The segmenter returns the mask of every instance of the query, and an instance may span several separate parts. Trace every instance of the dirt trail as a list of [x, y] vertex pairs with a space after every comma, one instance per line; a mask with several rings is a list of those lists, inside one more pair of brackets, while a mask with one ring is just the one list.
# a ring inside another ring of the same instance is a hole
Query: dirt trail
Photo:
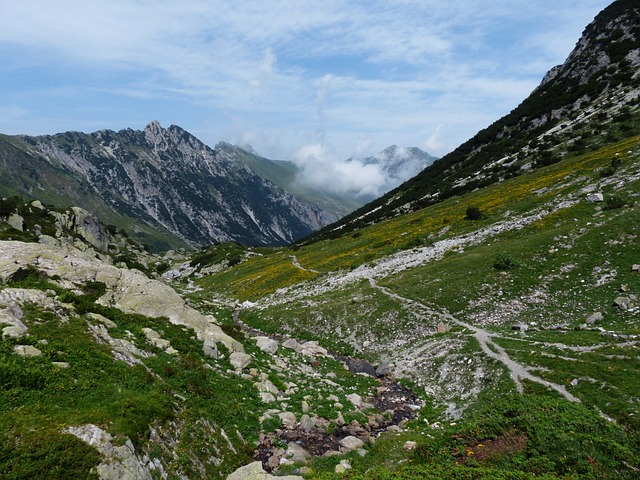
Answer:
[[321, 272], [311, 269], [307, 269], [302, 266], [298, 261], [296, 256], [294, 255], [289, 256], [292, 260], [292, 265], [297, 268], [303, 271], [314, 273], [319, 273]]
[[528, 380], [543, 385], [556, 391], [569, 401], [580, 402], [580, 400], [566, 390], [564, 386], [548, 381], [530, 373], [528, 367], [513, 360], [503, 348], [492, 340], [493, 334], [477, 326], [471, 325], [456, 318], [448, 313], [436, 311], [422, 303], [399, 295], [388, 288], [378, 285], [374, 279], [370, 277], [369, 282], [372, 287], [377, 289], [386, 295], [400, 302], [407, 308], [414, 309], [418, 309], [426, 315], [439, 317], [449, 323], [456, 324], [468, 329], [474, 332], [474, 336], [478, 342], [483, 352], [488, 356], [502, 363], [507, 369], [517, 388], [518, 392], [523, 393], [522, 380]]

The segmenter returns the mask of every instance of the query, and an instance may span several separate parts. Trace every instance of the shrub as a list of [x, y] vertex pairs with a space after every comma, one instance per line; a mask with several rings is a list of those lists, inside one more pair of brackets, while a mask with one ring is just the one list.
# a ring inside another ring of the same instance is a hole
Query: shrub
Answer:
[[511, 256], [507, 254], [498, 254], [495, 259], [493, 264], [493, 268], [497, 270], [506, 271], [511, 270], [519, 266], [519, 262]]
[[609, 195], [605, 198], [604, 207], [605, 210], [610, 210], [622, 208], [626, 205], [627, 201], [624, 197], [618, 195], [612, 194], [614, 195]]
[[485, 218], [485, 214], [481, 211], [479, 207], [475, 206], [469, 206], [466, 210], [465, 218], [468, 220], [479, 220]]

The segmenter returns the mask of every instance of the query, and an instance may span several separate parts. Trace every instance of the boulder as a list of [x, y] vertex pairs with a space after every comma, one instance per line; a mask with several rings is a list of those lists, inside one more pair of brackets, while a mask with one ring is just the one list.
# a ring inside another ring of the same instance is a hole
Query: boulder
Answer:
[[15, 345], [14, 348], [14, 353], [20, 356], [29, 357], [34, 357], [41, 356], [42, 352], [38, 349], [30, 345]]
[[346, 399], [352, 403], [356, 408], [362, 408], [363, 404], [362, 398], [359, 394], [355, 393], [350, 394], [346, 395]]
[[282, 412], [278, 414], [283, 426], [290, 428], [294, 428], [295, 427], [297, 422], [295, 414], [291, 412]]
[[615, 306], [621, 310], [625, 311], [635, 306], [635, 299], [631, 296], [620, 296], [615, 299], [613, 303], [614, 305]]
[[22, 324], [20, 325], [16, 325], [4, 327], [2, 330], [2, 337], [7, 337], [19, 339], [27, 334], [28, 328]]
[[336, 465], [334, 469], [335, 473], [340, 474], [344, 473], [352, 468], [352, 466], [348, 460], [344, 459], [342, 460], [341, 460], [339, 464]]
[[596, 203], [604, 201], [604, 197], [602, 193], [591, 193], [586, 196], [586, 200], [590, 202]]
[[302, 348], [301, 344], [294, 339], [287, 339], [287, 340], [283, 342], [282, 346], [289, 349], [293, 350], [298, 353], [302, 353]]
[[302, 431], [309, 432], [315, 428], [316, 424], [316, 420], [308, 415], [307, 414], [303, 414], [300, 419], [300, 428]]
[[586, 319], [586, 324], [591, 325], [597, 322], [599, 322], [603, 320], [603, 314], [600, 312], [595, 312]]
[[292, 462], [299, 463], [307, 463], [305, 462], [313, 456], [301, 446], [294, 442], [288, 443], [288, 447], [284, 455], [286, 458]]
[[257, 461], [240, 468], [227, 476], [226, 480], [304, 480], [303, 477], [295, 475], [275, 476], [269, 474], [264, 470], [260, 461]]
[[205, 356], [215, 359], [218, 359], [219, 354], [218, 351], [217, 346], [215, 343], [209, 344], [205, 343], [203, 346], [203, 352]]
[[274, 354], [277, 352], [279, 345], [277, 341], [268, 337], [264, 336], [256, 337], [256, 343], [258, 348], [264, 352], [270, 354]]
[[327, 356], [328, 352], [325, 348], [319, 345], [317, 341], [308, 341], [301, 345], [301, 354], [308, 356]]
[[387, 376], [392, 374], [394, 369], [393, 365], [387, 360], [384, 360], [376, 369], [376, 375], [379, 377]]
[[634, 264], [633, 266], [632, 264], [631, 270], [636, 272], [640, 272], [640, 264]]
[[376, 370], [371, 363], [365, 360], [355, 359], [351, 358], [347, 358], [345, 362], [350, 372], [357, 373], [363, 373], [375, 377], [377, 376]]
[[438, 324], [436, 329], [438, 334], [443, 334], [448, 333], [449, 329], [449, 326], [441, 322], [441, 323]]
[[23, 217], [18, 214], [14, 213], [8, 217], [7, 222], [9, 225], [15, 229], [20, 231], [24, 231], [25, 227], [25, 225]]
[[252, 360], [251, 356], [245, 353], [241, 352], [232, 352], [229, 359], [232, 366], [234, 366], [236, 370], [240, 371], [249, 365]]
[[358, 438], [350, 435], [340, 440], [339, 442], [342, 448], [347, 451], [356, 450], [361, 448], [364, 446], [364, 442]]

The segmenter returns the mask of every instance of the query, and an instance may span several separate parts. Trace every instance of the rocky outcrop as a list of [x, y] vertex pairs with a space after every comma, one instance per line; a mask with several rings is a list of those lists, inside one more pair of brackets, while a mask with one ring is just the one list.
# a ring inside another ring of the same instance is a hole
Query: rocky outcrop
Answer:
[[119, 446], [113, 443], [114, 438], [107, 432], [95, 425], [89, 424], [81, 426], [68, 428], [67, 432], [82, 440], [97, 449], [103, 457], [102, 461], [94, 470], [101, 480], [151, 480], [152, 477], [144, 464], [137, 454], [131, 440], [127, 439], [124, 445]]
[[0, 253], [0, 282], [4, 282], [22, 268], [33, 267], [50, 278], [58, 278], [58, 282], [65, 287], [74, 289], [91, 281], [101, 282], [106, 285], [107, 292], [97, 301], [104, 305], [117, 307], [127, 313], [136, 313], [151, 317], [166, 317], [172, 323], [185, 326], [194, 330], [198, 338], [206, 344], [213, 345], [218, 342], [222, 343], [232, 352], [243, 351], [242, 345], [222, 331], [212, 315], [203, 315], [186, 305], [185, 301], [169, 286], [159, 281], [150, 279], [140, 272], [106, 264], [89, 253], [85, 253], [68, 246], [54, 247], [47, 245], [9, 241], [3, 243]]

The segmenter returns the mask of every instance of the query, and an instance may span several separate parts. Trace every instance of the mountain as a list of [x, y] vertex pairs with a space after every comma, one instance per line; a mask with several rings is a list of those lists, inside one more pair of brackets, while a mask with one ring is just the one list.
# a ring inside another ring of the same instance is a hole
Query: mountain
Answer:
[[233, 158], [235, 162], [243, 165], [292, 194], [297, 198], [316, 205], [329, 212], [341, 217], [364, 205], [369, 199], [364, 199], [348, 193], [340, 194], [333, 192], [328, 189], [311, 188], [303, 182], [298, 181], [301, 173], [299, 168], [294, 162], [283, 160], [273, 160], [262, 157], [249, 149], [245, 149], [225, 142], [219, 142], [214, 149], [221, 151], [225, 151]]
[[359, 226], [388, 218], [433, 204], [453, 196], [492, 184], [591, 150], [625, 137], [637, 130], [638, 121], [637, 109], [640, 83], [640, 13], [636, 2], [629, 0], [617, 0], [601, 12], [587, 28], [564, 64], [551, 69], [531, 95], [512, 111], [400, 186], [340, 220], [336, 225], [326, 227], [314, 238], [324, 238], [344, 234]]
[[[366, 158], [361, 161], [365, 165], [377, 165], [387, 180], [387, 182], [384, 188], [385, 192], [391, 190], [406, 181], [415, 176], [438, 159], [416, 147], [399, 147], [395, 145], [389, 147], [377, 154]], [[354, 161], [351, 158], [346, 161]]]
[[127, 229], [132, 228], [132, 237], [160, 249], [176, 245], [201, 246], [215, 242], [234, 241], [258, 245], [286, 244], [337, 219], [336, 215], [307, 202], [301, 201], [236, 160], [234, 153], [227, 148], [213, 150], [179, 127], [162, 128], [157, 122], [152, 122], [143, 131], [125, 130], [118, 132], [104, 130], [89, 134], [70, 132], [50, 136], [30, 137], [26, 136], [0, 137], [0, 155], [2, 170], [1, 194], [5, 196], [17, 194], [55, 203], [75, 204], [97, 213], [108, 222]]

